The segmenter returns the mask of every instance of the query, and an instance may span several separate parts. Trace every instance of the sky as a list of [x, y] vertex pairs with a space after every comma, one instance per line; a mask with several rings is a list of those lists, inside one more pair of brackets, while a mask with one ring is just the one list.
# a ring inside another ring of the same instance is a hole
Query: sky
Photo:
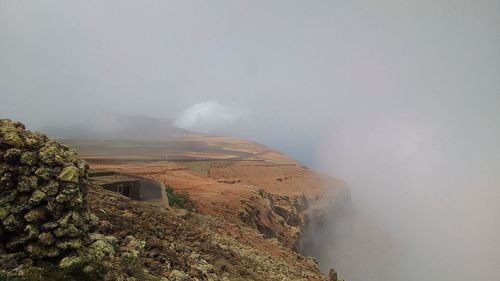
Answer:
[[[438, 280], [463, 280], [445, 274], [453, 266], [459, 245], [469, 245], [469, 273], [458, 271], [463, 277], [482, 272], [484, 281], [498, 273], [488, 261], [500, 261], [493, 242], [500, 245], [497, 218], [500, 195], [498, 190], [500, 159], [500, 0], [457, 1], [450, 0], [284, 1], [54, 1], [28, 1], [0, 0], [0, 116], [19, 120], [36, 129], [51, 125], [67, 126], [79, 122], [90, 122], [104, 112], [172, 119], [178, 126], [202, 132], [248, 138], [282, 150], [314, 168], [342, 178], [351, 188], [355, 206], [415, 250], [447, 241], [434, 255], [440, 260], [421, 261], [423, 270], [436, 274]], [[425, 240], [418, 237], [417, 227], [431, 229]], [[430, 265], [443, 260], [454, 261], [440, 269]], [[463, 236], [450, 234], [451, 229], [461, 229], [467, 224]], [[486, 228], [475, 222], [489, 220]]]
[[140, 114], [154, 117], [176, 119], [191, 107], [206, 103], [218, 104], [236, 118], [235, 123], [224, 119], [219, 129], [214, 120], [208, 130], [205, 125], [191, 126], [201, 131], [247, 137], [285, 150], [312, 165], [315, 161], [309, 157], [320, 139], [339, 124], [354, 118], [409, 118], [419, 123], [429, 123], [449, 127], [489, 126], [483, 122], [498, 123], [500, 36], [498, 32], [500, 7], [498, 1], [319, 1], [313, 3], [302, 1], [80, 1], [12, 1], [0, 0], [0, 114], [25, 122], [32, 128], [41, 128], [47, 124], [66, 124], [87, 119], [100, 113]]

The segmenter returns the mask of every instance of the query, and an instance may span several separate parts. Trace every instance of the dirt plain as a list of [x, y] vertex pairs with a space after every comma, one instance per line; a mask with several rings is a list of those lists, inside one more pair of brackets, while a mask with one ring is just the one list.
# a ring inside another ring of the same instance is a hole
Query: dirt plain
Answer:
[[[96, 141], [62, 140], [69, 146], [77, 149], [81, 157], [88, 161], [92, 169], [105, 169], [148, 178], [161, 182], [181, 192], [187, 192], [196, 207], [196, 212], [220, 220], [217, 232], [223, 232], [225, 236], [272, 256], [295, 255], [300, 244], [301, 234], [308, 222], [308, 210], [326, 194], [332, 194], [344, 186], [340, 180], [314, 172], [298, 162], [278, 151], [253, 142], [225, 137], [195, 136], [164, 141]], [[249, 235], [248, 231], [242, 230], [242, 226], [255, 230], [260, 235]], [[306, 280], [321, 280], [313, 277], [307, 277]], [[309, 264], [311, 260], [303, 259]]]

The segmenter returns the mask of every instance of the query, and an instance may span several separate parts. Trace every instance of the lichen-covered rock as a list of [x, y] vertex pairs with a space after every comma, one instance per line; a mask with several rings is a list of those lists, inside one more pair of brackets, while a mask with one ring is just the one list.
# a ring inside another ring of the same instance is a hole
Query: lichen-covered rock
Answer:
[[57, 242], [56, 243], [57, 248], [64, 250], [72, 249], [75, 250], [80, 249], [82, 246], [82, 241], [81, 241], [77, 239], [68, 239], [66, 240], [61, 240]]
[[8, 205], [6, 204], [15, 200], [18, 194], [17, 190], [8, 190], [1, 193], [0, 194], [0, 205], [3, 206]]
[[38, 241], [42, 244], [48, 246], [53, 244], [56, 240], [55, 235], [50, 232], [41, 232], [38, 237]]
[[20, 131], [24, 130], [25, 128], [23, 124], [9, 120], [4, 120], [7, 122], [3, 122], [2, 126], [0, 126], [0, 134], [2, 138], [2, 143], [4, 143], [11, 147], [21, 148], [23, 146], [24, 142], [20, 134]]
[[29, 224], [25, 227], [24, 231], [27, 235], [28, 239], [32, 239], [38, 236], [39, 232], [40, 234], [39, 227], [37, 225], [33, 224]]
[[22, 229], [23, 223], [21, 219], [13, 214], [8, 214], [2, 221], [4, 227], [7, 231], [1, 236], [6, 236], [6, 233], [11, 232], [15, 232], [19, 230], [20, 229]]
[[170, 275], [169, 278], [174, 281], [186, 281], [191, 280], [190, 276], [187, 274], [181, 271], [177, 270], [173, 270]]
[[40, 188], [40, 190], [44, 192], [49, 196], [54, 196], [58, 194], [59, 187], [59, 183], [58, 182], [54, 180], [50, 180], [49, 182]]
[[[89, 246], [92, 241], [88, 238], [89, 224], [91, 217], [87, 207], [86, 197], [87, 191], [87, 173], [88, 165], [82, 160], [78, 158], [76, 151], [48, 138], [42, 134], [32, 132], [26, 129], [23, 124], [6, 119], [0, 119], [0, 261], [5, 254], [13, 257], [24, 256], [32, 260], [34, 264], [50, 262], [60, 266], [67, 267], [76, 264], [76, 259], [79, 255], [78, 250], [85, 246]], [[0, 263], [0, 270], [5, 268]]]
[[30, 196], [29, 203], [33, 205], [34, 205], [39, 203], [47, 197], [47, 194], [41, 190], [40, 189], [33, 191], [31, 198]]
[[78, 266], [81, 266], [85, 261], [82, 257], [78, 256], [69, 256], [64, 258], [59, 262], [59, 266], [61, 269], [65, 269]]
[[38, 243], [29, 243], [25, 248], [26, 253], [31, 257], [40, 259], [45, 258], [52, 258], [57, 256], [60, 254], [60, 250], [54, 247], [50, 247], [50, 248], [44, 246]]
[[3, 220], [10, 212], [11, 206], [7, 204], [5, 204], [1, 207], [0, 208], [0, 220]]
[[35, 171], [35, 175], [36, 175], [44, 180], [50, 180], [52, 173], [50, 172], [52, 172], [50, 168], [43, 166], [42, 166]]
[[89, 248], [88, 252], [89, 258], [90, 259], [97, 262], [102, 260], [106, 257], [114, 256], [115, 252], [113, 245], [112, 245], [104, 240], [98, 240], [93, 243]]
[[36, 164], [38, 161], [37, 156], [36, 158], [36, 153], [31, 151], [25, 151], [21, 154], [20, 161], [22, 164], [31, 165], [31, 166]]
[[5, 162], [11, 164], [15, 164], [18, 162], [19, 162], [22, 152], [20, 149], [14, 148], [10, 148], [12, 149], [7, 149], [4, 153], [3, 158]]
[[64, 227], [60, 227], [54, 230], [53, 233], [54, 233], [56, 237], [74, 237], [78, 236], [79, 232], [75, 225], [71, 224], [68, 225]]
[[38, 208], [28, 211], [24, 216], [24, 220], [25, 218], [26, 222], [41, 222], [47, 219], [47, 213], [45, 209], [46, 208]]
[[18, 179], [17, 189], [21, 192], [29, 192], [34, 190], [37, 186], [37, 182], [38, 180], [36, 176], [20, 176]]
[[69, 182], [78, 183], [78, 168], [77, 168], [73, 166], [67, 166], [69, 167], [65, 167], [61, 172], [58, 177], [58, 179], [62, 181]]
[[11, 270], [19, 266], [19, 262], [23, 259], [25, 258], [25, 254], [21, 252], [17, 252], [19, 253], [5, 254], [0, 255], [0, 265], [2, 265], [2, 268], [6, 270]]

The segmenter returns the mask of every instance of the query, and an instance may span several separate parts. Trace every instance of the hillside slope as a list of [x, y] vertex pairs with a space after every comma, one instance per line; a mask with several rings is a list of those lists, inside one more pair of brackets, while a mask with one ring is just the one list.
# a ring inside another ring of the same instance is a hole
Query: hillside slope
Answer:
[[[267, 238], [275, 238], [289, 249], [299, 249], [301, 245], [301, 234], [307, 225], [309, 219], [315, 219], [310, 213], [313, 208], [327, 208], [340, 193], [343, 199], [348, 191], [340, 180], [312, 171], [278, 151], [259, 144], [243, 140], [224, 137], [204, 136], [197, 136], [177, 140], [152, 142], [146, 141], [117, 141], [113, 142], [89, 141], [66, 141], [69, 145], [77, 148], [84, 159], [88, 160], [93, 169], [106, 169], [153, 179], [182, 192], [187, 192], [196, 205], [196, 209], [201, 213], [221, 218], [233, 223], [243, 223], [258, 230]], [[318, 200], [327, 197], [333, 200]]]
[[221, 218], [194, 213], [189, 213], [174, 209], [170, 210], [161, 210], [145, 204], [131, 200], [118, 194], [95, 187], [90, 190], [89, 199], [91, 209], [100, 219], [99, 232], [117, 237], [121, 243], [125, 237], [131, 235], [145, 242], [145, 248], [141, 255], [146, 269], [155, 276], [162, 276], [177, 280], [328, 280], [321, 274], [317, 263], [314, 259], [304, 257], [283, 246], [275, 240], [264, 239], [256, 230], [241, 223], [230, 223]]
[[[249, 185], [220, 182], [198, 175], [177, 163], [159, 163], [119, 165], [115, 164], [114, 168], [139, 173], [139, 167], [150, 177], [172, 176], [170, 172], [183, 172], [184, 181], [193, 187], [191, 191], [199, 212], [189, 212], [183, 209], [149, 205], [93, 185], [88, 179], [88, 165], [78, 157], [77, 152], [43, 135], [26, 130], [23, 124], [6, 120], [0, 120], [0, 174], [2, 199], [0, 203], [0, 280], [130, 280], [338, 280], [333, 272], [329, 278], [321, 274], [318, 264], [313, 258], [302, 256], [292, 250], [287, 230], [288, 223], [273, 194]], [[195, 183], [202, 180], [214, 189], [203, 194]], [[301, 204], [287, 198], [285, 202], [293, 208]], [[225, 196], [231, 189], [236, 198]], [[151, 165], [157, 165], [161, 170], [156, 171]], [[283, 228], [275, 228], [277, 221]], [[229, 209], [231, 204], [240, 209]]]

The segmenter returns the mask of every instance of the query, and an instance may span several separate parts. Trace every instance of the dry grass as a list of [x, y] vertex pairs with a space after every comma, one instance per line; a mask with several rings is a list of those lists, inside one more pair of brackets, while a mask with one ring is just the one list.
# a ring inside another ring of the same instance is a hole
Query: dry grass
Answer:
[[183, 164], [187, 167], [187, 168], [196, 174], [204, 177], [208, 177], [209, 176], [209, 172], [212, 166], [222, 167], [230, 165], [234, 163], [233, 161], [186, 161], [184, 162], [179, 162]]

